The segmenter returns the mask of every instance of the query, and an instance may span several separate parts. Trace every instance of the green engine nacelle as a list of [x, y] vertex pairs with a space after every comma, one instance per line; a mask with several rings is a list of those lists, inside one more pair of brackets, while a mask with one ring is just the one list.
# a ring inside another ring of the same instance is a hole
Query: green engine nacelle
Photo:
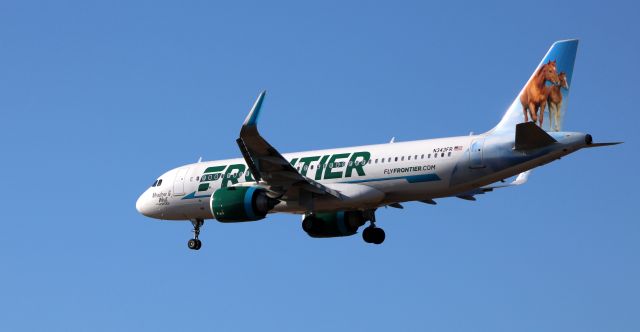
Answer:
[[221, 222], [235, 222], [256, 221], [264, 218], [269, 211], [279, 202], [267, 196], [265, 190], [257, 187], [225, 187], [215, 191], [211, 197], [210, 206], [215, 219]]
[[350, 236], [355, 234], [360, 226], [364, 225], [366, 220], [362, 211], [340, 211], [339, 212], [319, 213], [305, 217], [302, 224], [302, 228], [309, 236], [318, 238]]

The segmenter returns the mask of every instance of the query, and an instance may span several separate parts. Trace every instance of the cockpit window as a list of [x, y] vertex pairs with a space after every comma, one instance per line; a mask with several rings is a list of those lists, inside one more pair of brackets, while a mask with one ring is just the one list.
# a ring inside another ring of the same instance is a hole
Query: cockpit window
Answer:
[[152, 185], [151, 187], [155, 187], [157, 185], [158, 181], [157, 179]]
[[162, 179], [159, 179], [157, 183], [158, 188], [160, 185], [161, 187], [162, 181]]

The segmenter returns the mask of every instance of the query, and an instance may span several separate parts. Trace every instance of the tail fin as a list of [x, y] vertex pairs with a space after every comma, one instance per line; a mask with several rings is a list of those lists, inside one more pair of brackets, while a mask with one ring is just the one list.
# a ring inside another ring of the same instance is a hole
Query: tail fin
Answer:
[[553, 44], [521, 91], [508, 109], [499, 123], [491, 132], [500, 133], [515, 131], [516, 124], [528, 121], [533, 121], [546, 131], [561, 131], [563, 119], [566, 111], [573, 70], [578, 43], [577, 39], [558, 41]]

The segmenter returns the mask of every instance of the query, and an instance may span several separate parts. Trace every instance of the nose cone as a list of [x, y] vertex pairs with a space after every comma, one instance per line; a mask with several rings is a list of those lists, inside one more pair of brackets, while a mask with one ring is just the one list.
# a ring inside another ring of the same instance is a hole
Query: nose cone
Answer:
[[136, 204], [136, 210], [141, 214], [148, 217], [155, 218], [161, 218], [161, 209], [155, 204], [154, 204], [152, 199], [151, 199], [149, 191], [147, 190], [137, 199]]
[[146, 212], [145, 205], [144, 193], [137, 199], [136, 204], [136, 210], [141, 214], [146, 215], [145, 210]]

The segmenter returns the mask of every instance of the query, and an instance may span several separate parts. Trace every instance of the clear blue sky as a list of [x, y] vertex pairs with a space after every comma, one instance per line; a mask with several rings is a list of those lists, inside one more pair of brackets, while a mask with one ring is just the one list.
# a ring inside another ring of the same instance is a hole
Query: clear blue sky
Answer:
[[[637, 2], [558, 1], [516, 4], [512, 2], [321, 2], [99, 1], [0, 1], [0, 95], [2, 170], [0, 252], [0, 331], [239, 331], [246, 330], [299, 331], [636, 331], [640, 330], [640, 228], [638, 216], [638, 92], [640, 33]], [[312, 240], [301, 230], [298, 216], [275, 215], [262, 222], [239, 224], [206, 223], [200, 253], [186, 249], [191, 229], [189, 223], [153, 221], [136, 214], [135, 199], [163, 171], [185, 163], [239, 156], [234, 140], [251, 103], [261, 89], [269, 90], [261, 119], [262, 132], [281, 152], [385, 142], [468, 134], [492, 128], [555, 39], [581, 38], [565, 128], [592, 133], [596, 141], [624, 140], [625, 145], [581, 152], [534, 171], [527, 186], [495, 192], [473, 202], [444, 198], [437, 207], [409, 202], [404, 210], [380, 209], [377, 219], [388, 235], [383, 246], [366, 245], [360, 237]]]

